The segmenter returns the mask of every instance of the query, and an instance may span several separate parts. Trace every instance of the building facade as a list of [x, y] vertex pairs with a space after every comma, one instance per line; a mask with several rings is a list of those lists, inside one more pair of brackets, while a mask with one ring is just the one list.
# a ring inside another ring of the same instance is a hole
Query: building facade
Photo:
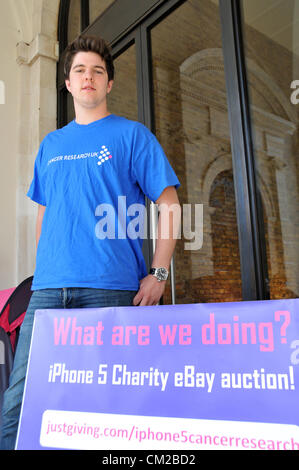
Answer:
[[[299, 6], [297, 1], [206, 0], [10, 0], [7, 7], [6, 34], [1, 43], [3, 54], [7, 53], [7, 76], [0, 77], [3, 84], [5, 101], [0, 107], [4, 121], [4, 151], [1, 158], [2, 204], [7, 223], [1, 235], [1, 288], [10, 287], [33, 273], [35, 257], [35, 207], [25, 196], [31, 179], [35, 155], [41, 139], [49, 132], [73, 119], [72, 101], [64, 85], [62, 69], [65, 48], [80, 32], [103, 36], [111, 45], [115, 60], [116, 75], [113, 91], [109, 97], [109, 111], [144, 123], [156, 134], [182, 183], [178, 193], [182, 206], [186, 209], [181, 237], [178, 241], [172, 264], [171, 275], [163, 303], [220, 302], [265, 299], [296, 298], [299, 294], [298, 240], [299, 210], [298, 200], [299, 170], [298, 152], [299, 66]], [[150, 222], [144, 248], [146, 259], [149, 264], [154, 248]], [[149, 222], [153, 220], [153, 206], [148, 203]], [[11, 72], [17, 78], [11, 91]], [[5, 40], [9, 42], [10, 52], [4, 50]]]

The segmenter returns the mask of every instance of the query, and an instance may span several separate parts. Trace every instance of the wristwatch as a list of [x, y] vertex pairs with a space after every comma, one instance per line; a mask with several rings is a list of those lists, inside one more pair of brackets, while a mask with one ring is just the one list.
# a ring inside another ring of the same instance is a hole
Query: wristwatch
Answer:
[[168, 273], [169, 274], [167, 269], [163, 267], [159, 267], [161, 268], [151, 268], [149, 272], [149, 274], [150, 274], [156, 277], [159, 282], [164, 281], [166, 281], [168, 277]]

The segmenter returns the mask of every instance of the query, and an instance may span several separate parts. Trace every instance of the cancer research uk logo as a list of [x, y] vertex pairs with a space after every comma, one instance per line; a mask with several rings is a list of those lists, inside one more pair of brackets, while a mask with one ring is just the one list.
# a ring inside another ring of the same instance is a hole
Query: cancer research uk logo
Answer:
[[104, 164], [106, 160], [107, 161], [112, 158], [112, 156], [110, 152], [106, 146], [104, 144], [101, 148], [100, 152], [99, 152], [100, 154], [98, 158], [98, 165]]
[[97, 165], [101, 165], [106, 162], [113, 158], [110, 151], [107, 146], [103, 145], [102, 145], [100, 150], [95, 152], [87, 152], [76, 154], [63, 155], [59, 155], [49, 159], [47, 163], [48, 166], [54, 163], [65, 161], [75, 161], [87, 159], [96, 159]]

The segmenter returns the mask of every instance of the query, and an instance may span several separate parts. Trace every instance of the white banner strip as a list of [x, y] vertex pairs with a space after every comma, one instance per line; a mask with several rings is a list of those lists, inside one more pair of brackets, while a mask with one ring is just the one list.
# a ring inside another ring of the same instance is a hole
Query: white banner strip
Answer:
[[268, 423], [176, 418], [79, 412], [73, 411], [46, 410], [43, 415], [41, 428], [40, 441], [41, 446], [62, 449], [99, 450], [107, 449], [112, 450], [201, 450], [206, 449], [225, 450], [299, 450], [299, 427], [295, 425]]

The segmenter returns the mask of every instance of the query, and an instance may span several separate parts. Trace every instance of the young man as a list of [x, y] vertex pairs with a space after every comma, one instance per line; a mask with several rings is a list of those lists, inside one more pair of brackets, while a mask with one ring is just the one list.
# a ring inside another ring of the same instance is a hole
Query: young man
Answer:
[[[14, 449], [21, 404], [35, 309], [60, 308], [81, 308], [134, 305], [155, 305], [163, 294], [176, 239], [171, 212], [167, 209], [174, 205], [179, 211], [179, 204], [175, 188], [180, 184], [167, 160], [161, 147], [151, 132], [143, 125], [109, 113], [107, 106], [107, 95], [112, 91], [114, 71], [110, 50], [101, 38], [79, 37], [68, 48], [65, 61], [65, 81], [68, 91], [72, 94], [76, 119], [66, 126], [47, 135], [42, 142], [35, 163], [34, 176], [27, 195], [38, 204], [36, 231], [36, 242], [37, 246], [36, 265], [32, 286], [33, 294], [21, 329], [9, 387], [5, 394], [3, 408], [2, 449]], [[136, 208], [144, 207], [146, 196], [166, 210], [162, 210], [159, 218], [158, 237], [151, 271], [147, 273], [142, 253], [142, 237], [138, 237], [129, 227]], [[169, 233], [168, 237], [162, 237], [162, 230], [166, 228]]]

